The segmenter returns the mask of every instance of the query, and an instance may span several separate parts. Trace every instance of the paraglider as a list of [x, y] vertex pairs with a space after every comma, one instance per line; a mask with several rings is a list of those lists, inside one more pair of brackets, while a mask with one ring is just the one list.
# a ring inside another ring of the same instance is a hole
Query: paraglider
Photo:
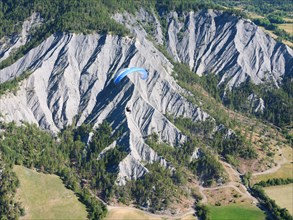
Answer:
[[131, 73], [137, 72], [140, 73], [141, 77], [142, 80], [146, 80], [148, 76], [148, 72], [143, 68], [137, 67], [130, 67], [132, 68], [128, 68], [120, 70], [116, 75], [116, 77], [114, 79], [114, 83], [117, 84], [126, 76]]
[[131, 112], [130, 106], [129, 108], [127, 105], [126, 110], [127, 112]]

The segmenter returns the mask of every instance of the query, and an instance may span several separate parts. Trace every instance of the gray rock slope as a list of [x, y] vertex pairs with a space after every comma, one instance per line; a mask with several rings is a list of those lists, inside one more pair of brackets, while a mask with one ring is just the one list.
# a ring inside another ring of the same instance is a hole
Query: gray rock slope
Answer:
[[25, 45], [30, 39], [29, 38], [30, 32], [36, 28], [41, 25], [42, 21], [39, 14], [35, 13], [33, 13], [30, 17], [23, 22], [22, 29], [21, 33], [12, 37], [3, 37], [0, 41], [0, 62], [6, 59], [10, 55], [13, 50], [15, 50], [21, 46]]
[[146, 31], [152, 26], [152, 32], [148, 31], [158, 44], [162, 44], [163, 36], [165, 36], [165, 41], [168, 51], [173, 57], [175, 61], [182, 62], [188, 64], [191, 70], [195, 72], [199, 75], [210, 72], [220, 75], [220, 83], [222, 83], [230, 89], [241, 84], [250, 78], [253, 83], [258, 84], [270, 81], [278, 87], [285, 75], [293, 76], [293, 52], [291, 48], [275, 40], [249, 20], [243, 19], [233, 15], [214, 10], [203, 10], [196, 12], [191, 12], [179, 15], [175, 12], [162, 15], [160, 20], [166, 22], [166, 33], [162, 33], [162, 26], [156, 14], [152, 12], [147, 12], [142, 9], [134, 15], [126, 14], [116, 14], [114, 17], [117, 21], [124, 24], [132, 29], [133, 33], [137, 36], [147, 36]]
[[[153, 12], [147, 12], [142, 9], [136, 15], [124, 14], [115, 14], [114, 18], [132, 30], [134, 37], [121, 37], [110, 35], [90, 34], [92, 35], [58, 34], [51, 36], [12, 65], [0, 71], [0, 83], [10, 80], [28, 71], [32, 74], [20, 84], [20, 88], [16, 94], [10, 93], [0, 96], [0, 119], [7, 121], [26, 121], [38, 124], [43, 128], [55, 133], [65, 126], [74, 123], [77, 127], [83, 123], [91, 123], [96, 127], [106, 119], [111, 123], [113, 128], [117, 130], [123, 129], [123, 135], [101, 153], [101, 157], [107, 150], [119, 145], [124, 146], [129, 153], [125, 159], [120, 162], [119, 167], [118, 184], [124, 184], [126, 179], [131, 178], [136, 179], [148, 171], [144, 165], [149, 162], [158, 161], [166, 167], [172, 166], [145, 143], [146, 137], [154, 132], [158, 134], [160, 140], [168, 143], [173, 146], [183, 143], [186, 138], [165, 116], [165, 114], [188, 117], [195, 121], [207, 119], [209, 115], [183, 97], [187, 92], [179, 87], [171, 76], [173, 66], [167, 58], [157, 50], [152, 41], [148, 40], [148, 28], [152, 25], [152, 34], [157, 44], [166, 43], [169, 53], [178, 61], [187, 63], [191, 69], [201, 75], [207, 71], [211, 71], [221, 76], [221, 82], [226, 84], [230, 88], [238, 85], [249, 77], [257, 84], [270, 80], [278, 86], [284, 76], [292, 74], [292, 50], [286, 46], [277, 42], [263, 32], [249, 21], [211, 10], [206, 10], [186, 13], [180, 17], [174, 12], [160, 17]], [[121, 67], [142, 66], [148, 70], [149, 76], [146, 81], [141, 80], [138, 74], [132, 74], [118, 85], [114, 85], [113, 76]], [[251, 101], [261, 112], [263, 104], [261, 100], [256, 102], [254, 97]], [[0, 54], [6, 54], [12, 46], [0, 47]], [[131, 114], [125, 111], [126, 105], [132, 109]], [[164, 29], [161, 20], [166, 19], [167, 25]], [[24, 27], [30, 29], [30, 25]]]
[[[171, 76], [172, 70], [172, 65], [149, 41], [142, 39], [95, 34], [89, 35], [63, 34], [57, 34], [50, 37], [37, 47], [33, 49], [12, 65], [0, 71], [1, 83], [28, 71], [32, 72], [31, 76], [22, 82], [20, 88], [16, 94], [9, 93], [2, 96], [0, 100], [0, 111], [4, 121], [26, 121], [39, 124], [43, 128], [56, 133], [65, 126], [74, 123], [78, 126], [85, 122], [94, 124], [95, 128], [106, 118], [116, 130], [122, 129], [126, 132], [117, 140], [117, 144], [127, 147], [129, 154], [119, 165], [118, 183], [123, 184], [127, 178], [138, 178], [146, 172], [145, 162], [158, 161], [165, 166], [169, 166], [168, 162], [159, 155], [145, 143], [145, 138], [155, 131], [159, 136], [160, 140], [176, 146], [184, 142], [186, 138], [163, 114], [167, 113], [176, 116], [188, 117], [195, 121], [204, 120], [209, 116], [184, 98], [182, 94], [187, 92], [179, 87]], [[132, 74], [118, 85], [113, 84], [113, 76], [121, 67], [142, 66], [148, 70], [149, 76], [146, 81], [140, 79], [139, 74]], [[126, 105], [132, 109], [131, 114], [125, 111]]]

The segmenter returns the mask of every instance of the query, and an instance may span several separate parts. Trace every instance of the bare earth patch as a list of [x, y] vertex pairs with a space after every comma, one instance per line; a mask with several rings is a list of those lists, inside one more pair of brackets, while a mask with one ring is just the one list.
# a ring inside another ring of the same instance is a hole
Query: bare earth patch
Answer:
[[231, 187], [224, 187], [226, 188], [213, 189], [209, 190], [205, 189], [204, 192], [207, 197], [207, 200], [209, 204], [216, 205], [216, 204], [221, 205], [225, 205], [235, 203], [251, 203], [251, 200], [248, 198], [247, 197], [245, 198], [238, 192], [233, 188]]
[[163, 215], [162, 216], [145, 212], [132, 207], [108, 207], [109, 211], [108, 210], [108, 214], [105, 219], [106, 220], [154, 220], [173, 220], [177, 219], [186, 220], [196, 220], [197, 218], [193, 216], [194, 215], [190, 213], [184, 214], [181, 216], [175, 217], [171, 217]]
[[281, 28], [282, 29], [288, 33], [292, 35], [293, 35], [293, 23], [286, 23], [278, 25], [280, 29]]

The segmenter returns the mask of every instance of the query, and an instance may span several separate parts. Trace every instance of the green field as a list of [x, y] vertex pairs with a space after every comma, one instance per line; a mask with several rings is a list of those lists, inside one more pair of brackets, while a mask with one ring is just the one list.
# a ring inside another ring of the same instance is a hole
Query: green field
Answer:
[[250, 204], [230, 204], [232, 205], [220, 206], [209, 206], [211, 211], [211, 220], [265, 220], [265, 213], [255, 206]]
[[292, 216], [293, 214], [293, 184], [286, 184], [288, 185], [283, 185], [267, 187], [264, 188], [266, 194], [272, 199], [276, 201], [277, 205], [281, 207], [282, 208], [286, 208]]
[[34, 170], [29, 169], [22, 166], [14, 166], [14, 169], [13, 169], [20, 181], [20, 186], [16, 194], [16, 199], [21, 202], [25, 209], [25, 215], [22, 219], [86, 219], [87, 217], [86, 207], [78, 201], [78, 199], [74, 193], [63, 186], [62, 180], [58, 176], [54, 175], [39, 173]]

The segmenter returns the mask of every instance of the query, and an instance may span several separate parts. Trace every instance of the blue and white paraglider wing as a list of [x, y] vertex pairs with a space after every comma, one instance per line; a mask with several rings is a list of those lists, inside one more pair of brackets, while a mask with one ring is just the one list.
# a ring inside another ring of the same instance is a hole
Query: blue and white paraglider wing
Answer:
[[143, 80], [147, 79], [148, 75], [148, 73], [144, 68], [136, 67], [131, 67], [133, 68], [128, 68], [120, 70], [116, 75], [116, 77], [114, 79], [114, 83], [117, 84], [126, 76], [131, 73], [136, 72], [140, 73], [141, 77], [142, 81]]

